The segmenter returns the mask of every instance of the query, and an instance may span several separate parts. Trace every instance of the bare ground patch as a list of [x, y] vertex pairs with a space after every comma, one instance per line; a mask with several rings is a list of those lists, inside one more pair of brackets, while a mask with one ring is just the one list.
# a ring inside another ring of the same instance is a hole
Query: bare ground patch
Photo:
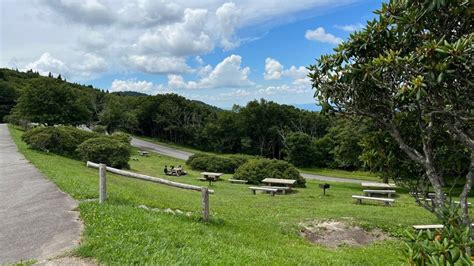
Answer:
[[367, 231], [357, 226], [353, 226], [345, 222], [329, 220], [330, 221], [312, 221], [300, 223], [301, 228], [300, 235], [312, 243], [322, 245], [331, 248], [335, 248], [343, 246], [361, 246], [368, 245], [374, 242], [386, 240], [390, 239], [390, 237], [380, 229], [376, 229], [369, 231]]

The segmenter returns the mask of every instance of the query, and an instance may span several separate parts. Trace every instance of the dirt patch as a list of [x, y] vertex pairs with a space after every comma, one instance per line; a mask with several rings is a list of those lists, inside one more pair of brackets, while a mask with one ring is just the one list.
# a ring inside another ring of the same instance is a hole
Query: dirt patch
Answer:
[[359, 227], [350, 225], [344, 222], [338, 221], [313, 221], [309, 222], [305, 222], [300, 224], [302, 228], [299, 234], [314, 244], [319, 244], [327, 247], [334, 248], [345, 246], [362, 246], [370, 244], [377, 241], [381, 241], [389, 239], [389, 236], [380, 229], [376, 229], [369, 231], [367, 231]]

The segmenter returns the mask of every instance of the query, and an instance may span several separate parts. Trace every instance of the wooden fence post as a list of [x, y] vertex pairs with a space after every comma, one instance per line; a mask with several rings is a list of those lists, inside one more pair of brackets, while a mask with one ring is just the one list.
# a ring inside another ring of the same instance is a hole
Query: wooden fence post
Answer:
[[99, 203], [103, 203], [105, 202], [107, 198], [106, 181], [106, 165], [104, 164], [99, 164]]
[[204, 187], [201, 188], [202, 198], [203, 215], [203, 219], [206, 223], [209, 219], [209, 192], [208, 188]]

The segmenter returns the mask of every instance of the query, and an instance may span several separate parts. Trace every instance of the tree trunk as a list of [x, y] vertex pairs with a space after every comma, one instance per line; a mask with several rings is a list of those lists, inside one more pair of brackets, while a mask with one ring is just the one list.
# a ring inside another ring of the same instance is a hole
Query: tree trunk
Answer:
[[464, 225], [470, 226], [469, 208], [468, 204], [467, 199], [471, 190], [474, 177], [474, 154], [471, 154], [471, 161], [468, 173], [466, 176], [466, 181], [464, 185], [462, 193], [460, 195], [460, 204], [462, 215], [462, 221]]

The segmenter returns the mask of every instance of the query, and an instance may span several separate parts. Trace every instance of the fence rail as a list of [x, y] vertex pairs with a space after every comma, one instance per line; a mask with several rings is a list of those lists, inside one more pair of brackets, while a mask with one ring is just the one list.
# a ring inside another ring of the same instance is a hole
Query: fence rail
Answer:
[[176, 182], [165, 179], [150, 176], [131, 172], [126, 171], [110, 167], [104, 164], [100, 164], [88, 161], [87, 163], [87, 167], [99, 169], [99, 202], [102, 203], [107, 199], [106, 180], [106, 171], [119, 175], [131, 178], [139, 179], [178, 188], [197, 191], [200, 191], [202, 196], [203, 218], [204, 222], [209, 220], [209, 194], [213, 194], [215, 192], [205, 187], [196, 186], [177, 182]]

